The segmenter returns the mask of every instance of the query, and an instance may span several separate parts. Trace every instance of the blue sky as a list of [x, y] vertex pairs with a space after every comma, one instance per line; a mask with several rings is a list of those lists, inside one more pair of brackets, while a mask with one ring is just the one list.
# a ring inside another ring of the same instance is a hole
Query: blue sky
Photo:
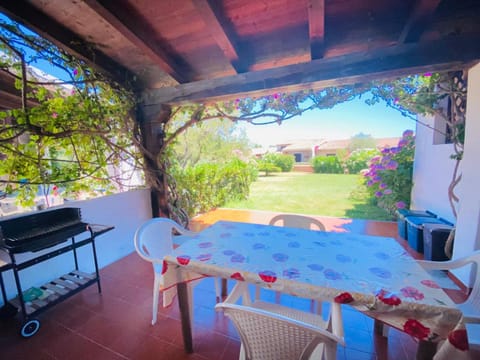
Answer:
[[397, 111], [388, 107], [383, 103], [379, 103], [372, 106], [365, 104], [365, 97], [338, 105], [331, 109], [309, 111], [300, 116], [285, 121], [280, 125], [276, 124], [262, 125], [252, 125], [244, 122], [239, 126], [245, 130], [248, 137], [253, 143], [265, 146], [292, 140], [305, 139], [347, 139], [361, 132], [377, 138], [382, 137], [400, 137], [405, 129], [415, 130], [416, 124], [412, 119], [403, 116]]

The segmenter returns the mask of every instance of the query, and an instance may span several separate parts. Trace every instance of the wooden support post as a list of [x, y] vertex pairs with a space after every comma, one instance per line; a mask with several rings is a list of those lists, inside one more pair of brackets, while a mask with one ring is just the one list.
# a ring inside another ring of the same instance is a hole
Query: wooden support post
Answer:
[[162, 105], [156, 114], [146, 117], [144, 109], [140, 106], [137, 110], [137, 120], [139, 123], [142, 141], [144, 161], [144, 169], [147, 184], [150, 186], [151, 194], [152, 217], [169, 217], [168, 198], [168, 186], [164, 170], [159, 162], [159, 156], [164, 149], [164, 143], [165, 135], [164, 128], [171, 116], [171, 107], [167, 105]]

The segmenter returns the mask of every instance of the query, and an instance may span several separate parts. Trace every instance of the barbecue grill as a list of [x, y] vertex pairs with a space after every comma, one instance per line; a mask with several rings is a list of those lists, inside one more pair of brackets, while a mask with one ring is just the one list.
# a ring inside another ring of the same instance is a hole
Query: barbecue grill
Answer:
[[[66, 207], [7, 219], [0, 222], [0, 250], [6, 252], [9, 257], [9, 262], [0, 262], [0, 283], [4, 304], [1, 314], [15, 315], [20, 308], [23, 319], [20, 334], [27, 339], [39, 331], [40, 323], [35, 316], [89, 286], [96, 283], [100, 293], [101, 289], [95, 243], [95, 238], [115, 228], [107, 225], [90, 224], [82, 221], [80, 208]], [[42, 298], [35, 298], [36, 291], [23, 291], [20, 279], [20, 271], [67, 252], [73, 252], [74, 269], [70, 272], [41, 286], [37, 291], [42, 294]], [[91, 274], [80, 271], [79, 268], [76, 249], [91, 243], [95, 268], [95, 272]], [[3, 273], [9, 270], [13, 271], [18, 297], [8, 301], [3, 280]], [[25, 261], [18, 263], [15, 254], [30, 252], [32, 257]], [[85, 239], [79, 241], [74, 238], [83, 233], [87, 234]], [[59, 248], [55, 246], [68, 241], [70, 243]], [[46, 250], [40, 255], [34, 254], [41, 250]]]

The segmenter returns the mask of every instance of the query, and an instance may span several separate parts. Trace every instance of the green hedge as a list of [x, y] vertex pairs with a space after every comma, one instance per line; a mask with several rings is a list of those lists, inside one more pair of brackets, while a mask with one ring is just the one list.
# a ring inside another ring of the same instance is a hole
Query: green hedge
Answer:
[[249, 194], [250, 184], [257, 178], [257, 170], [255, 166], [246, 163], [238, 159], [234, 159], [224, 164], [205, 163], [183, 169], [175, 169], [174, 175], [177, 185], [177, 192], [179, 196], [179, 204], [181, 208], [185, 210], [190, 217], [223, 205], [228, 201], [246, 199]]
[[289, 172], [292, 170], [295, 160], [294, 156], [293, 155], [274, 153], [269, 153], [264, 156], [263, 161], [264, 163], [268, 163], [273, 165], [281, 169], [282, 172]]
[[337, 156], [318, 156], [313, 159], [312, 164], [315, 173], [329, 173], [336, 174], [344, 172], [342, 165]]

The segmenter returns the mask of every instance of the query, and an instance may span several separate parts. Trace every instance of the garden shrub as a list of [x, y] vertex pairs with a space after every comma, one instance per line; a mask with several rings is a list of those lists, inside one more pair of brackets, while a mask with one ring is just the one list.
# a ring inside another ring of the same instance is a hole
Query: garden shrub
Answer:
[[265, 176], [267, 176], [271, 173], [277, 172], [281, 172], [282, 170], [281, 168], [271, 163], [265, 162], [260, 162], [257, 166], [258, 171], [260, 171], [265, 173]]
[[327, 173], [336, 174], [343, 173], [344, 171], [340, 161], [337, 156], [318, 156], [313, 159], [312, 163], [315, 173]]
[[397, 147], [387, 148], [381, 150], [381, 154], [372, 158], [369, 163], [369, 168], [363, 173], [368, 192], [378, 205], [393, 214], [397, 208], [408, 208], [410, 204], [414, 155], [415, 148], [413, 131], [408, 130], [403, 133], [402, 139], [399, 142]]
[[358, 174], [362, 169], [367, 169], [370, 159], [379, 154], [379, 150], [375, 149], [359, 149], [352, 152], [346, 159], [344, 163], [344, 168], [351, 174]]
[[184, 169], [176, 168], [173, 175], [175, 177], [180, 208], [184, 209], [190, 217], [223, 205], [228, 201], [246, 199], [249, 194], [250, 184], [257, 178], [257, 170], [254, 165], [238, 159], [233, 159], [223, 164], [213, 163], [203, 163], [187, 167]]
[[282, 172], [288, 172], [292, 170], [295, 160], [294, 156], [293, 155], [285, 154], [273, 153], [269, 153], [264, 156], [263, 161], [267, 163], [269, 163], [281, 169]]

